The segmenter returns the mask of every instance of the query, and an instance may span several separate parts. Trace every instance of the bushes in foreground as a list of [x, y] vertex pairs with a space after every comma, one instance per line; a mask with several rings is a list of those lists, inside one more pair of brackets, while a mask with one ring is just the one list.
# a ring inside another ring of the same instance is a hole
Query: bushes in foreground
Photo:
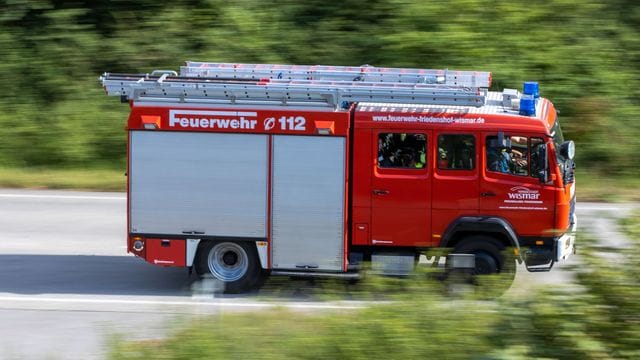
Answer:
[[[157, 358], [180, 359], [395, 359], [430, 358], [464, 359], [477, 358], [518, 359], [541, 358], [575, 359], [640, 358], [640, 287], [637, 281], [640, 274], [640, 262], [635, 255], [640, 248], [637, 237], [631, 249], [604, 256], [582, 236], [582, 266], [576, 270], [579, 287], [571, 290], [541, 289], [519, 298], [504, 296], [493, 301], [476, 300], [473, 295], [450, 297], [444, 295], [442, 283], [426, 281], [377, 279], [359, 284], [356, 289], [368, 295], [394, 301], [379, 303], [363, 309], [309, 314], [282, 309], [240, 314], [226, 314], [209, 318], [198, 318], [187, 327], [179, 330], [166, 340], [141, 342], [118, 342], [110, 355], [115, 359], [136, 359]], [[332, 288], [334, 294], [343, 291]], [[638, 225], [638, 220], [628, 220]]]

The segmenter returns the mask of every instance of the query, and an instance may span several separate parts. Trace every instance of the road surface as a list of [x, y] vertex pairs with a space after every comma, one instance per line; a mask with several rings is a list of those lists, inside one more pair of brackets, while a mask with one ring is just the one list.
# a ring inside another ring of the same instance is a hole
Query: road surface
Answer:
[[[214, 298], [207, 291], [207, 286], [188, 276], [186, 269], [164, 268], [153, 266], [126, 254], [125, 241], [125, 198], [123, 193], [102, 193], [0, 189], [0, 320], [0, 359], [27, 358], [60, 358], [103, 358], [111, 337], [121, 336], [127, 339], [151, 339], [163, 336], [175, 323], [194, 316], [217, 314], [222, 312], [267, 309], [276, 305], [273, 301], [264, 301], [254, 295]], [[614, 218], [626, 215], [633, 205], [591, 204], [580, 203], [577, 210], [581, 227], [601, 235], [607, 246], [622, 247], [626, 244], [623, 236], [615, 230]], [[571, 273], [565, 269], [578, 260], [576, 256], [565, 265], [559, 266], [550, 273], [528, 273], [520, 268], [510, 292], [516, 294], [532, 286], [551, 284], [562, 286], [571, 282]], [[295, 297], [276, 299], [277, 305], [303, 311], [347, 311], [364, 305], [356, 302], [328, 303]]]

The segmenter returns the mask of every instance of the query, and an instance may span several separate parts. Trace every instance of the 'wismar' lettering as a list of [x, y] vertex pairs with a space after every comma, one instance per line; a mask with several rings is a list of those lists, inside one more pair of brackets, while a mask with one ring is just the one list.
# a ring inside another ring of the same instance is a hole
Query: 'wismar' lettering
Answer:
[[169, 127], [216, 129], [247, 129], [251, 130], [256, 128], [257, 120], [251, 117], [258, 117], [256, 112], [217, 111], [182, 110], [169, 110]]
[[509, 199], [526, 200], [538, 200], [540, 195], [539, 193], [535, 192], [531, 192], [529, 193], [508, 193], [508, 195]]

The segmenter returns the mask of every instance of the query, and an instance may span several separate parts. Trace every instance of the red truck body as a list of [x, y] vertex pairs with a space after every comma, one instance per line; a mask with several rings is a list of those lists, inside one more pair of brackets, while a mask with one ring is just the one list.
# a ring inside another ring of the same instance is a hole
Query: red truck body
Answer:
[[[264, 270], [284, 274], [350, 274], [362, 260], [370, 260], [377, 254], [413, 256], [433, 247], [465, 248], [463, 242], [483, 236], [499, 249], [508, 248], [531, 269], [547, 269], [573, 252], [575, 223], [575, 184], [571, 156], [559, 155], [566, 144], [559, 129], [556, 109], [548, 99], [535, 99], [535, 114], [527, 115], [504, 106], [503, 93], [487, 92], [483, 106], [464, 106], [414, 103], [348, 102], [335, 107], [282, 104], [185, 102], [171, 99], [129, 98], [131, 112], [128, 121], [128, 252], [161, 266], [188, 266], [215, 267], [215, 256], [230, 269], [245, 256]], [[245, 255], [232, 249], [213, 255], [216, 243], [243, 244]], [[176, 221], [195, 208], [208, 213], [207, 203], [222, 207], [204, 216], [194, 214]], [[507, 171], [496, 170], [496, 156], [506, 157]], [[199, 220], [183, 228], [178, 221]], [[219, 159], [236, 156], [239, 163]], [[225, 207], [237, 217], [227, 219]], [[246, 191], [235, 187], [246, 182]], [[497, 258], [497, 271], [504, 267]]]

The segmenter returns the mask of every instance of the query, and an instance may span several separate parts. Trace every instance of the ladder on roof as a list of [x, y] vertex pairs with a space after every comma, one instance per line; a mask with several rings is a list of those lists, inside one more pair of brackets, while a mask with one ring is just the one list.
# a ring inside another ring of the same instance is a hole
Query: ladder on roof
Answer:
[[491, 81], [491, 72], [437, 70], [429, 69], [375, 67], [367, 65], [357, 67], [310, 65], [252, 64], [217, 63], [187, 61], [185, 66], [181, 67], [180, 75], [192, 77], [228, 78], [241, 79], [251, 79], [258, 80], [262, 79], [309, 80], [328, 80], [420, 84], [439, 84], [460, 87], [489, 88]]
[[[490, 80], [490, 73], [458, 72], [456, 83], [448, 84], [445, 70], [431, 70], [361, 67], [356, 68], [344, 67], [280, 65], [199, 63], [188, 62], [179, 75], [173, 71], [155, 71], [150, 74], [104, 74], [99, 78], [108, 95], [119, 96], [127, 100], [225, 104], [271, 104], [299, 106], [319, 106], [344, 107], [351, 102], [363, 102], [481, 106], [485, 105], [486, 93]], [[443, 81], [434, 83], [425, 81], [425, 76], [434, 76], [439, 71], [443, 71]], [[470, 81], [484, 86], [460, 85], [464, 78], [465, 84]], [[358, 74], [367, 74], [361, 77], [351, 77]], [[201, 69], [196, 71], [191, 68]]]

